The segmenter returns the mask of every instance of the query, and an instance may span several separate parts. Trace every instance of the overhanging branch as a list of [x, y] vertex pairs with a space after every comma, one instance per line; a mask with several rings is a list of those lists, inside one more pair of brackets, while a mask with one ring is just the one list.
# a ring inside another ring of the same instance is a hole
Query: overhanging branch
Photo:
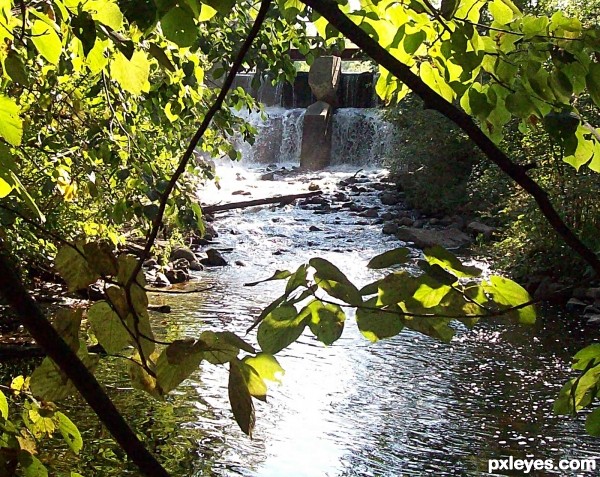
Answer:
[[333, 26], [360, 48], [370, 57], [405, 84], [424, 101], [427, 107], [436, 110], [459, 126], [490, 160], [534, 198], [539, 208], [550, 224], [567, 245], [592, 267], [596, 274], [600, 277], [600, 258], [580, 240], [577, 236], [564, 222], [550, 201], [547, 192], [535, 181], [527, 175], [527, 168], [514, 163], [477, 125], [470, 116], [435, 92], [404, 64], [398, 60], [349, 19], [332, 0], [302, 0], [302, 2], [323, 16]]

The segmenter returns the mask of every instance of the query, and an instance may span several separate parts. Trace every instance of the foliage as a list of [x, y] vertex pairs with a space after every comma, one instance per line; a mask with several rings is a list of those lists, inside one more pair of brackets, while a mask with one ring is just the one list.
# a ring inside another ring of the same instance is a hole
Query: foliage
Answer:
[[465, 209], [469, 200], [467, 187], [473, 166], [482, 160], [481, 154], [467, 138], [459, 132], [458, 128], [436, 112], [425, 109], [422, 102], [410, 95], [386, 113], [386, 118], [394, 124], [397, 134], [395, 155], [389, 159], [389, 165], [392, 176], [406, 194], [406, 199], [409, 206], [428, 214], [438, 213], [442, 214], [455, 213]]
[[[23, 475], [27, 477], [45, 477], [49, 475], [47, 468], [37, 457], [40, 441], [59, 433], [71, 452], [78, 454], [83, 446], [83, 441], [80, 433], [76, 426], [66, 415], [59, 411], [53, 403], [37, 400], [28, 392], [29, 378], [25, 379], [20, 375], [13, 380], [9, 389], [15, 400], [21, 401], [22, 412], [19, 416], [9, 412], [9, 403], [5, 394], [0, 389], [0, 475]], [[71, 477], [82, 477], [78, 473], [71, 472]]]
[[[535, 320], [535, 310], [526, 291], [516, 283], [496, 275], [482, 280], [479, 268], [463, 265], [457, 257], [439, 246], [424, 250], [424, 260], [417, 261], [422, 274], [412, 275], [405, 270], [395, 271], [359, 289], [333, 264], [321, 258], [314, 258], [294, 272], [278, 272], [267, 280], [287, 280], [285, 293], [266, 308], [252, 326], [258, 325], [257, 338], [262, 350], [274, 354], [294, 343], [307, 327], [317, 339], [327, 345], [334, 343], [342, 334], [347, 316], [346, 307], [354, 308], [358, 328], [365, 337], [372, 341], [394, 336], [406, 327], [443, 341], [450, 341], [455, 332], [450, 323], [456, 320], [471, 328], [483, 317], [507, 316], [521, 323], [532, 324]], [[373, 258], [369, 263], [369, 268], [382, 269], [404, 264], [409, 260], [410, 250], [405, 248], [391, 250]], [[247, 285], [256, 286], [259, 281]]]

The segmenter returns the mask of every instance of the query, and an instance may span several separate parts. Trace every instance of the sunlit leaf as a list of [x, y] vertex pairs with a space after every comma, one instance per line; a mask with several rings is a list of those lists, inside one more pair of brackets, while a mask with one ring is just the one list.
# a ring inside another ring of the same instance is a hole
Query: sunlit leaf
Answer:
[[30, 453], [22, 449], [18, 454], [18, 460], [19, 464], [23, 470], [23, 477], [48, 477], [48, 472], [46, 468], [39, 459]]
[[60, 248], [55, 258], [55, 267], [66, 282], [70, 291], [84, 289], [89, 285], [93, 283], [100, 277], [98, 273], [91, 269], [85, 257], [83, 250], [84, 242], [77, 242], [71, 246], [66, 244]]
[[273, 355], [265, 353], [259, 353], [255, 356], [251, 356], [243, 358], [243, 362], [252, 367], [258, 374], [261, 378], [267, 380], [279, 383], [281, 382], [280, 378], [285, 372]]
[[300, 313], [300, 317], [304, 314], [310, 314], [310, 319], [308, 325], [312, 333], [316, 336], [318, 340], [327, 345], [334, 343], [341, 335], [343, 331], [345, 319], [345, 314], [339, 305], [324, 303], [319, 300], [312, 300]]
[[310, 315], [299, 315], [295, 307], [287, 305], [276, 308], [265, 317], [258, 328], [257, 337], [258, 342], [264, 352], [271, 354], [275, 354], [294, 342], [302, 333], [310, 318]]
[[315, 270], [314, 279], [316, 284], [330, 295], [352, 305], [357, 305], [363, 302], [359, 291], [337, 267], [327, 260], [320, 258], [313, 258], [308, 262]]
[[[492, 296], [493, 301], [501, 305], [506, 305], [511, 307], [518, 306], [531, 301], [529, 293], [522, 287], [513, 281], [500, 276], [491, 276], [489, 282], [485, 287], [485, 291]], [[536, 317], [536, 311], [532, 304], [514, 311], [518, 317], [520, 323], [525, 324], [531, 324], [535, 323]]]
[[440, 246], [435, 246], [424, 250], [424, 254], [428, 262], [432, 265], [437, 264], [459, 277], [476, 277], [481, 276], [482, 270], [474, 266], [464, 266], [457, 257], [447, 250]]
[[222, 332], [204, 331], [200, 336], [199, 340], [200, 342], [199, 349], [204, 352], [204, 356], [206, 360], [213, 364], [223, 364], [231, 361], [236, 358], [239, 353], [240, 348], [237, 342], [233, 343], [231, 338], [231, 334], [225, 334]]
[[600, 343], [594, 343], [584, 348], [577, 352], [573, 358], [573, 363], [572, 368], [576, 370], [584, 370], [591, 366], [596, 364], [600, 364]]
[[8, 411], [9, 413], [8, 403], [6, 397], [2, 391], [0, 389], [0, 417], [5, 418], [3, 419], [8, 419]]
[[58, 64], [62, 51], [62, 42], [56, 31], [47, 23], [40, 19], [35, 19], [31, 27], [32, 41], [39, 52], [48, 62], [55, 65]]
[[144, 52], [136, 50], [129, 61], [121, 52], [116, 52], [110, 66], [111, 70], [111, 77], [126, 91], [138, 96], [143, 92], [148, 92], [150, 87], [149, 80], [150, 64]]
[[253, 367], [249, 366], [246, 362], [237, 360], [236, 363], [240, 371], [243, 376], [250, 394], [253, 397], [266, 402], [267, 387], [263, 379]]
[[16, 102], [13, 99], [0, 94], [0, 136], [6, 140], [10, 144], [16, 146], [21, 143], [23, 128], [22, 121], [20, 117], [20, 109]]
[[167, 393], [174, 389], [183, 381], [189, 377], [192, 373], [198, 369], [203, 358], [204, 353], [196, 340], [176, 340], [165, 348], [157, 360], [156, 365], [156, 373], [158, 382], [164, 393]]
[[356, 311], [356, 318], [358, 327], [361, 333], [368, 339], [373, 342], [394, 336], [400, 333], [404, 327], [403, 321], [398, 313], [393, 313], [390, 309], [380, 311], [372, 308], [376, 308], [377, 298], [373, 298], [364, 303], [364, 307], [358, 307]]

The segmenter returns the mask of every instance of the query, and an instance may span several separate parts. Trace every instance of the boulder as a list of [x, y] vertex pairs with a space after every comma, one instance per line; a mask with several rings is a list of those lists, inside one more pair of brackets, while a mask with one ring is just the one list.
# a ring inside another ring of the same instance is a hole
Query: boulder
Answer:
[[171, 268], [179, 270], [183, 270], [187, 271], [190, 267], [190, 263], [191, 263], [188, 259], [184, 258], [181, 258], [174, 260], [171, 265]]
[[167, 287], [171, 285], [171, 283], [164, 273], [161, 272], [157, 272], [154, 279], [153, 284], [156, 287], [162, 288], [163, 287]]
[[440, 230], [428, 229], [421, 229], [413, 227], [400, 227], [396, 233], [396, 237], [400, 240], [406, 242], [413, 242], [417, 248], [425, 248], [439, 245], [448, 249], [455, 249], [471, 243], [472, 239], [466, 234], [456, 229], [444, 229]]
[[340, 57], [334, 56], [322, 56], [315, 59], [309, 71], [308, 80], [311, 90], [317, 101], [323, 101], [331, 104], [335, 104], [337, 100], [337, 92], [341, 82], [341, 70], [342, 62]]
[[171, 253], [169, 259], [170, 262], [173, 262], [179, 259], [185, 259], [191, 262], [198, 259], [197, 258], [193, 251], [186, 247], [176, 247]]
[[202, 264], [198, 261], [196, 260], [191, 262], [190, 261], [189, 269], [192, 271], [200, 271], [204, 270], [204, 268]]
[[214, 249], [207, 249], [206, 251], [207, 257], [200, 260], [203, 265], [210, 266], [224, 266], [228, 265], [227, 261], [223, 257], [220, 252]]
[[146, 259], [143, 263], [143, 266], [147, 268], [152, 268], [158, 266], [158, 263], [156, 259], [152, 258], [147, 260]]
[[591, 326], [600, 326], [600, 314], [596, 314], [594, 315], [586, 315], [587, 320], [586, 325]]
[[584, 302], [576, 298], [570, 298], [566, 304], [566, 310], [570, 312], [576, 312], [584, 310], [587, 306], [588, 305]]
[[382, 192], [384, 193], [380, 194], [380, 199], [383, 205], [397, 205], [401, 201], [400, 197], [397, 193], [391, 192]]
[[397, 224], [393, 222], [388, 222], [383, 225], [383, 229], [382, 230], [383, 234], [390, 235], [396, 234], [399, 228]]
[[488, 226], [480, 222], [472, 221], [467, 226], [467, 231], [471, 233], [473, 236], [482, 235], [487, 239], [491, 238], [491, 237], [496, 230], [496, 228]]
[[185, 282], [189, 280], [189, 274], [185, 270], [175, 269], [170, 269], [165, 272], [166, 277], [170, 283], [181, 283]]
[[269, 172], [264, 174], [259, 177], [259, 180], [267, 181], [271, 181], [275, 180], [275, 173], [273, 172]]

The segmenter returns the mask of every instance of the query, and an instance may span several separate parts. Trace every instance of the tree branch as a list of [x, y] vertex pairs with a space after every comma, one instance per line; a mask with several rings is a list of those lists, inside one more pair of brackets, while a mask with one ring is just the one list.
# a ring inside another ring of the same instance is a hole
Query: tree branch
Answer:
[[553, 206], [546, 191], [526, 173], [528, 169], [515, 163], [480, 129], [469, 115], [443, 98], [422, 81], [408, 66], [398, 60], [349, 19], [332, 0], [303, 0], [301, 1], [322, 15], [337, 29], [360, 48], [375, 61], [394, 75], [423, 100], [428, 108], [436, 110], [459, 126], [490, 160], [534, 198], [540, 210], [557, 233], [573, 251], [575, 251], [600, 277], [600, 258], [580, 240], [565, 223]]
[[33, 299], [28, 293], [2, 251], [0, 251], [0, 293], [11, 307], [18, 313], [21, 322], [36, 341], [74, 384], [77, 389], [128, 456], [139, 468], [146, 475], [150, 477], [169, 477], [168, 473], [143, 444], [129, 426], [93, 375], [85, 366], [52, 326]]

